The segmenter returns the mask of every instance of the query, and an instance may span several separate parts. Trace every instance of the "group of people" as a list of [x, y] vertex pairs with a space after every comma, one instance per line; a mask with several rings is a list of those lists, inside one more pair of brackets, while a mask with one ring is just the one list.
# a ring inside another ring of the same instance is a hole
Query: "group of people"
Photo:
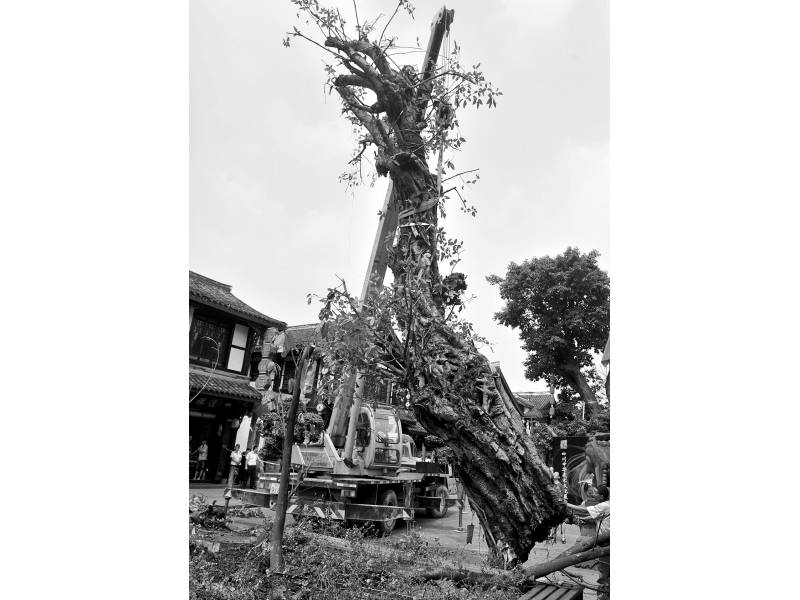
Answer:
[[[258, 478], [258, 466], [263, 463], [254, 447], [248, 447], [246, 452], [240, 451], [240, 445], [236, 444], [233, 449], [223, 448], [230, 453], [230, 465], [228, 475], [228, 486], [243, 485], [255, 489]], [[192, 480], [196, 481], [207, 479], [208, 475], [207, 463], [208, 464], [209, 447], [206, 440], [202, 440], [199, 446], [194, 450], [190, 452], [190, 458], [196, 456], [197, 460]]]
[[246, 452], [241, 452], [239, 444], [235, 444], [233, 451], [227, 448], [224, 449], [230, 452], [230, 463], [228, 477], [228, 487], [232, 487], [236, 484], [243, 485], [250, 488], [255, 489], [258, 478], [258, 465], [263, 462], [258, 455], [258, 452], [252, 447], [248, 447]]

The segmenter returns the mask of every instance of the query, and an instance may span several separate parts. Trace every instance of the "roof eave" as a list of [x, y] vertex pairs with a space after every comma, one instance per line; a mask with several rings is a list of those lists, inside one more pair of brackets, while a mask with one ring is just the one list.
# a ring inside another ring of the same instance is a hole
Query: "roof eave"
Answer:
[[224, 312], [229, 314], [246, 320], [250, 322], [268, 327], [275, 327], [278, 329], [284, 329], [288, 326], [285, 322], [263, 315], [259, 316], [254, 314], [250, 314], [210, 300], [201, 296], [199, 296], [190, 291], [189, 298], [193, 301], [198, 303]]
[[[203, 391], [206, 396], [215, 396], [229, 400], [233, 400], [255, 404], [260, 403], [260, 398], [256, 398], [252, 396], [247, 396], [233, 393], [216, 389], [205, 389]], [[190, 385], [190, 392], [199, 392], [202, 386], [198, 386]]]

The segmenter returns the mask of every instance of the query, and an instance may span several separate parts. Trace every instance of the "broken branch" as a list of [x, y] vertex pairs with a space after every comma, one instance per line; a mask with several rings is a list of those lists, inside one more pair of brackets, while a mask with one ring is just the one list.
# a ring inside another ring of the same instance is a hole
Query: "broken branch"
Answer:
[[573, 546], [554, 558], [560, 558], [564, 556], [572, 555], [578, 553], [594, 548], [596, 546], [608, 546], [610, 543], [610, 533], [605, 533], [598, 536], [589, 538]]
[[525, 569], [525, 573], [528, 579], [536, 579], [553, 572], [558, 571], [570, 566], [605, 556], [610, 555], [610, 546], [604, 546], [602, 547], [597, 547], [591, 550], [563, 556], [554, 559]]

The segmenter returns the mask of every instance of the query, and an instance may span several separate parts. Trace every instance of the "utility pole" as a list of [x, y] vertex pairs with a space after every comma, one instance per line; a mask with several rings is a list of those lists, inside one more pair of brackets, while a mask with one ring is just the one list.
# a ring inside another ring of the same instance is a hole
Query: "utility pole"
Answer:
[[[392, 181], [390, 179], [377, 229], [360, 298], [362, 306], [373, 292], [383, 285], [388, 262], [388, 255], [398, 223], [398, 214], [394, 197]], [[343, 457], [348, 465], [351, 466], [355, 439], [355, 430], [362, 403], [365, 381], [362, 373], [358, 373], [353, 377], [347, 378], [334, 406], [328, 428], [328, 434], [333, 438], [341, 433], [344, 422], [344, 417], [349, 405], [349, 420]], [[442, 41], [454, 18], [454, 10], [449, 10], [443, 5], [431, 23], [431, 33], [422, 66], [421, 82], [432, 76], [437, 64]], [[352, 398], [352, 403], [347, 399]]]

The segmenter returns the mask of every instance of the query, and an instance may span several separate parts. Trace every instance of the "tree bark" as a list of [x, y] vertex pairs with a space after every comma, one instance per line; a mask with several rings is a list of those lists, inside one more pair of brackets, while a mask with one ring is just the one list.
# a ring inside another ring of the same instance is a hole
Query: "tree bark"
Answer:
[[[410, 322], [404, 323], [407, 335], [427, 334], [429, 348], [436, 348], [433, 363], [424, 364], [408, 383], [418, 421], [427, 432], [441, 438], [455, 453], [457, 472], [488, 539], [507, 561], [525, 561], [534, 544], [547, 538], [551, 528], [566, 517], [565, 505], [553, 483], [549, 470], [537, 454], [533, 442], [525, 431], [522, 419], [515, 407], [505, 400], [497, 390], [489, 361], [477, 351], [473, 343], [451, 329], [444, 321], [444, 308], [434, 292], [441, 281], [437, 268], [435, 240], [429, 232], [436, 227], [436, 206], [401, 220], [394, 262], [390, 264], [401, 295], [413, 287], [413, 303]], [[435, 194], [434, 177], [421, 161], [410, 161], [390, 171], [401, 213], [416, 210]], [[430, 261], [423, 259], [428, 251], [435, 257]], [[412, 272], [409, 264], [419, 266]], [[430, 223], [428, 229], [419, 223]]]
[[[531, 438], [527, 435], [520, 414], [498, 392], [488, 360], [476, 350], [474, 344], [454, 331], [444, 322], [443, 309], [434, 292], [441, 280], [437, 268], [435, 241], [427, 232], [436, 228], [436, 211], [436, 207], [401, 220], [395, 263], [390, 263], [400, 294], [407, 293], [406, 287], [412, 287], [414, 301], [408, 322], [403, 323], [407, 335], [426, 334], [429, 348], [436, 348], [433, 361], [422, 366], [408, 383], [418, 421], [427, 432], [441, 438], [455, 453], [457, 472], [488, 539], [507, 561], [525, 561], [534, 543], [546, 539], [551, 528], [562, 521], [566, 515], [563, 501], [553, 483], [549, 470], [537, 454]], [[401, 211], [417, 210], [433, 194], [432, 175], [418, 161], [409, 161], [405, 166], [390, 171]], [[424, 260], [425, 252], [433, 253], [434, 261]], [[408, 265], [420, 265], [414, 273]], [[404, 227], [412, 219], [416, 226]], [[430, 223], [427, 229], [419, 223]]]
[[538, 564], [525, 570], [525, 573], [529, 579], [535, 579], [576, 564], [609, 555], [610, 553], [610, 546], [599, 546], [593, 549], [574, 554], [564, 555], [547, 562]]
[[305, 363], [309, 355], [310, 348], [306, 347], [303, 351], [295, 372], [295, 384], [293, 389], [292, 400], [287, 418], [283, 447], [279, 487], [275, 510], [275, 518], [272, 525], [270, 540], [270, 569], [274, 572], [284, 572], [284, 562], [282, 548], [282, 544], [285, 525], [289, 483], [289, 474], [292, 448], [294, 441], [294, 430], [302, 385], [302, 379]]

